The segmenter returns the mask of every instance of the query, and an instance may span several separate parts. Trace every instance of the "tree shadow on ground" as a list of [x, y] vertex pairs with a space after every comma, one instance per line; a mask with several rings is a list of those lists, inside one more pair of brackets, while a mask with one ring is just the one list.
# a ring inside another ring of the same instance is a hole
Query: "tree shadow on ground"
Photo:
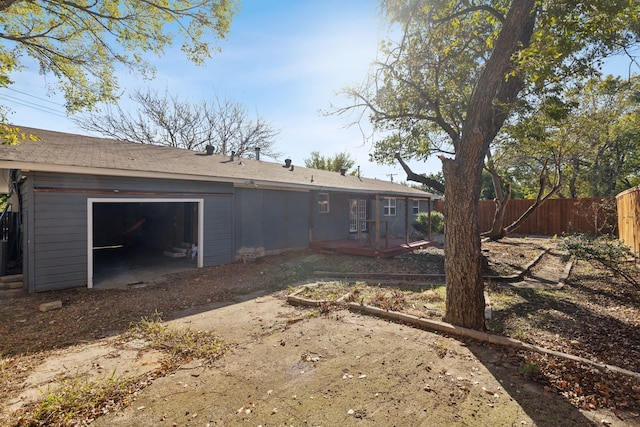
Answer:
[[623, 321], [604, 312], [597, 310], [597, 306], [574, 302], [562, 296], [565, 291], [555, 291], [532, 289], [512, 289], [511, 291], [523, 300], [518, 303], [509, 305], [507, 309], [494, 309], [492, 315], [492, 319], [487, 322], [489, 329], [530, 343], [544, 346], [540, 339], [553, 340], [555, 346], [561, 347], [563, 351], [603, 363], [615, 365], [638, 372], [640, 368], [640, 348], [636, 347], [640, 340], [640, 327]]
[[586, 417], [583, 413], [561, 396], [555, 393], [547, 391], [542, 384], [526, 378], [521, 374], [526, 364], [524, 356], [515, 351], [487, 344], [480, 344], [474, 341], [468, 344], [468, 348], [474, 355], [502, 385], [503, 389], [511, 399], [517, 402], [524, 412], [539, 426], [565, 426], [570, 427], [595, 426], [600, 424]]
[[[510, 289], [505, 291], [520, 298], [518, 303], [506, 304], [507, 308], [495, 309], [491, 320], [487, 322], [490, 330], [536, 345], [587, 359], [595, 363], [613, 365], [632, 372], [640, 372], [640, 327], [633, 318], [626, 319], [622, 310], [615, 309], [617, 293], [610, 293], [602, 289], [594, 289], [589, 286], [568, 286], [559, 290], [523, 289]], [[584, 363], [572, 361], [554, 356], [531, 353], [527, 358], [540, 369], [537, 381], [549, 385], [552, 389], [585, 408], [602, 406], [628, 412], [638, 399], [636, 390], [640, 388], [640, 380], [636, 377], [626, 375]]]

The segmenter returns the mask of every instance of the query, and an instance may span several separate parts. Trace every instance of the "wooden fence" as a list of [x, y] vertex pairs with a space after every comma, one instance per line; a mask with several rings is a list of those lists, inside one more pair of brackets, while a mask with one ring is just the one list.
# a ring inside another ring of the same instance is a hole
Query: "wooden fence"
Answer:
[[636, 253], [640, 253], [640, 187], [635, 187], [621, 193], [616, 196], [618, 215], [618, 220], [619, 238]]
[[[590, 234], [615, 233], [617, 228], [615, 211], [607, 213], [607, 209], [603, 207], [603, 199], [597, 198], [587, 198], [585, 199], [550, 199], [537, 208], [513, 233], [518, 234], [551, 236], [574, 232], [582, 232]], [[481, 200], [478, 206], [478, 223], [480, 231], [487, 231], [491, 228], [495, 212], [495, 202], [491, 200]], [[504, 226], [509, 225], [523, 214], [535, 201], [531, 200], [513, 199], [508, 202], [505, 215]], [[435, 201], [435, 211], [444, 212], [444, 201]]]

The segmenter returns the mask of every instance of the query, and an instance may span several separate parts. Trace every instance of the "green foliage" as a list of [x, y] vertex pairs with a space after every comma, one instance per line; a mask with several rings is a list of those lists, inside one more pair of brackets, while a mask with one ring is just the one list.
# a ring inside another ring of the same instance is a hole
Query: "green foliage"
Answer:
[[419, 232], [428, 235], [430, 231], [429, 228], [429, 220], [431, 223], [431, 232], [439, 233], [443, 232], [444, 228], [444, 217], [442, 213], [436, 211], [432, 211], [429, 213], [425, 212], [421, 212], [417, 214], [416, 221], [411, 225]]
[[610, 76], [603, 78], [596, 77], [561, 92], [542, 99], [536, 106], [530, 105], [530, 109], [518, 113], [497, 139], [494, 150], [499, 168], [512, 176], [510, 180], [523, 187], [528, 197], [534, 197], [540, 185], [541, 176], [549, 185], [555, 178], [544, 173], [543, 169], [547, 164], [559, 168], [563, 176], [561, 193], [566, 197], [610, 197], [639, 183], [640, 176], [637, 172], [640, 168], [640, 102], [636, 96], [640, 91], [640, 76], [635, 75], [627, 79]]
[[20, 129], [16, 127], [11, 127], [4, 124], [0, 124], [0, 138], [2, 145], [15, 145], [24, 140], [30, 140], [35, 141], [39, 139], [37, 136], [27, 134], [23, 132], [20, 132]]
[[524, 366], [520, 369], [521, 375], [525, 378], [530, 379], [534, 379], [540, 375], [541, 373], [541, 369], [539, 365], [535, 363], [531, 362], [526, 362]]
[[[351, 158], [349, 153], [345, 152], [336, 154], [333, 156], [321, 156], [318, 151], [313, 151], [310, 158], [304, 160], [305, 166], [309, 168], [339, 172], [343, 169], [348, 172], [354, 165], [356, 161]], [[353, 170], [350, 174], [355, 174]]]
[[613, 273], [615, 275], [623, 278], [626, 282], [639, 289], [640, 289], [640, 283], [637, 278], [637, 272], [634, 265], [630, 262], [633, 258], [633, 254], [630, 248], [619, 240], [611, 236], [602, 236], [594, 237], [584, 234], [578, 233], [564, 237], [561, 248], [566, 251], [564, 258], [565, 263], [571, 257], [591, 263], [595, 268], [602, 268]]
[[153, 76], [154, 70], [147, 58], [149, 54], [162, 55], [178, 37], [182, 42], [181, 49], [189, 60], [201, 65], [216, 47], [215, 40], [226, 36], [236, 7], [234, 0], [177, 0], [170, 2], [159, 0], [141, 1], [107, 0], [95, 2], [62, 2], [53, 0], [31, 1], [18, 0], [0, 3], [0, 86], [8, 86], [11, 82], [11, 74], [20, 69], [24, 57], [32, 57], [39, 65], [41, 74], [56, 76], [58, 89], [64, 93], [67, 110], [71, 112], [93, 108], [98, 102], [111, 102], [118, 98], [119, 90], [115, 74], [117, 66], [124, 66], [147, 77]]

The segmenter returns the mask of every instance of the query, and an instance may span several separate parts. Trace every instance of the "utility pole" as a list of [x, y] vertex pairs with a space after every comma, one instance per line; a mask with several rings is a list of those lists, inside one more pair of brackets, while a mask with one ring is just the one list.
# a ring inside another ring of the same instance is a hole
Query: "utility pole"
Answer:
[[397, 175], [397, 173], [389, 173], [391, 174], [387, 174], [385, 175], [389, 177], [391, 182], [395, 182], [393, 180], [393, 176]]

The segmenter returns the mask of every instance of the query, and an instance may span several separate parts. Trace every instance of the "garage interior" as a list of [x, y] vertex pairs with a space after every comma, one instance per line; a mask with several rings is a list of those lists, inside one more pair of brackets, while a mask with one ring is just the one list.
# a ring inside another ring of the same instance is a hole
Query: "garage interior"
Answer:
[[197, 267], [197, 256], [193, 259], [192, 245], [197, 245], [198, 227], [198, 203], [194, 202], [102, 202], [93, 204], [93, 287], [106, 288], [141, 284], [156, 281], [163, 275]]

